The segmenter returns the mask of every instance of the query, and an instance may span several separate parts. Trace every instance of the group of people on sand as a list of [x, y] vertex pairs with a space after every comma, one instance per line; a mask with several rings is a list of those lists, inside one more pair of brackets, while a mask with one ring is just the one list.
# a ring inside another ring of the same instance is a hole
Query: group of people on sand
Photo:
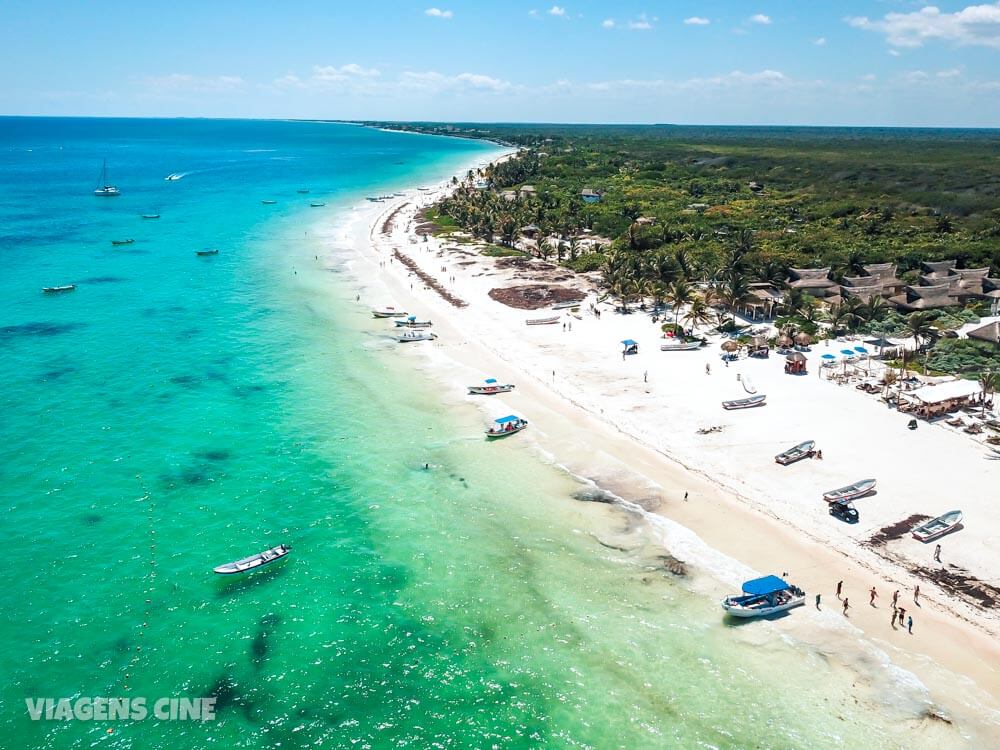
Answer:
[[[913, 622], [912, 615], [906, 616], [906, 609], [899, 605], [900, 590], [896, 589], [892, 597], [892, 615], [890, 623], [894, 629], [899, 625], [907, 628], [908, 633], [912, 634]], [[836, 597], [841, 601], [844, 615], [847, 616], [850, 608], [849, 598], [843, 595], [843, 580], [839, 580], [836, 586]], [[878, 596], [877, 589], [873, 586], [869, 591], [869, 605], [875, 609]], [[914, 589], [913, 600], [915, 605], [919, 607], [920, 586], [916, 585]], [[821, 594], [817, 594], [815, 598], [815, 607], [820, 610], [821, 600]]]

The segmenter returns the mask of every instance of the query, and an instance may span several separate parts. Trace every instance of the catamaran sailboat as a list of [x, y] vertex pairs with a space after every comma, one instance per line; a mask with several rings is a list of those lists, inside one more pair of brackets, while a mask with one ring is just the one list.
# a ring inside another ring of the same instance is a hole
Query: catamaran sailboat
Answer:
[[116, 186], [109, 184], [107, 176], [106, 159], [103, 163], [101, 175], [99, 180], [98, 187], [94, 192], [95, 196], [104, 197], [116, 197], [120, 195], [120, 191]]

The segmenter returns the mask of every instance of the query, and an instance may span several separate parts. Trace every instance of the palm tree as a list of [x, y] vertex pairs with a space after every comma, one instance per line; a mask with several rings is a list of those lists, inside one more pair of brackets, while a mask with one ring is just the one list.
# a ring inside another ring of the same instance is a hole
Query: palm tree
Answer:
[[991, 371], [986, 371], [980, 374], [979, 380], [979, 384], [982, 390], [982, 402], [983, 414], [985, 417], [987, 398], [992, 394], [1000, 387], [1000, 375]]
[[708, 325], [713, 319], [713, 311], [704, 298], [700, 295], [695, 295], [691, 300], [684, 316], [684, 322], [692, 328], [696, 330], [699, 326]]
[[873, 294], [859, 312], [865, 322], [870, 323], [878, 322], [884, 319], [889, 311], [889, 307], [883, 297]]
[[[915, 352], [922, 348], [922, 342], [928, 342], [936, 338], [937, 330], [932, 324], [928, 313], [922, 311], [918, 311], [910, 314], [906, 320], [905, 327], [908, 337], [914, 338]], [[925, 360], [925, 370], [926, 368], [926, 358]]]
[[729, 308], [734, 325], [735, 323], [735, 312], [737, 307], [748, 299], [750, 290], [747, 277], [739, 268], [733, 267], [723, 273], [716, 285], [716, 291], [720, 300]]
[[681, 307], [692, 301], [692, 289], [689, 283], [683, 277], [679, 277], [671, 283], [667, 290], [666, 299], [672, 306], [674, 310], [674, 324], [676, 329]]

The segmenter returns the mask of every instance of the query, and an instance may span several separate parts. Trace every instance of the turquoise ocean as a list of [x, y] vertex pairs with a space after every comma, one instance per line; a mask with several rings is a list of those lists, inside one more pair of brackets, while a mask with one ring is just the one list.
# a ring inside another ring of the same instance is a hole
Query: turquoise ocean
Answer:
[[[0, 593], [0, 748], [796, 748], [961, 746], [954, 727], [929, 728], [899, 683], [862, 674], [781, 635], [772, 623], [726, 627], [716, 601], [696, 591], [628, 511], [586, 499], [588, 489], [516, 441], [489, 446], [480, 438], [482, 416], [453, 393], [446, 400], [413, 358], [397, 359], [356, 294], [347, 263], [327, 259], [311, 230], [319, 220], [338, 221], [364, 197], [437, 182], [499, 152], [494, 144], [310, 122], [0, 118], [0, 514], [6, 574]], [[214, 696], [214, 721], [30, 721], [25, 698]], [[288, 559], [246, 579], [220, 580], [212, 567], [282, 542], [294, 547]], [[118, 198], [92, 195], [104, 159]], [[594, 541], [628, 537], [630, 555]], [[74, 292], [45, 296], [42, 286], [77, 284]]]

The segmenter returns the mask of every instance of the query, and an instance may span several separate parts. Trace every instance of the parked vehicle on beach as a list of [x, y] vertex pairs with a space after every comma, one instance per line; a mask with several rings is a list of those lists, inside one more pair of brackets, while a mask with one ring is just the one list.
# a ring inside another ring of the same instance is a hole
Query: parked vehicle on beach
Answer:
[[851, 500], [838, 500], [829, 504], [829, 514], [839, 519], [848, 523], [857, 523], [859, 520], [859, 515]]

